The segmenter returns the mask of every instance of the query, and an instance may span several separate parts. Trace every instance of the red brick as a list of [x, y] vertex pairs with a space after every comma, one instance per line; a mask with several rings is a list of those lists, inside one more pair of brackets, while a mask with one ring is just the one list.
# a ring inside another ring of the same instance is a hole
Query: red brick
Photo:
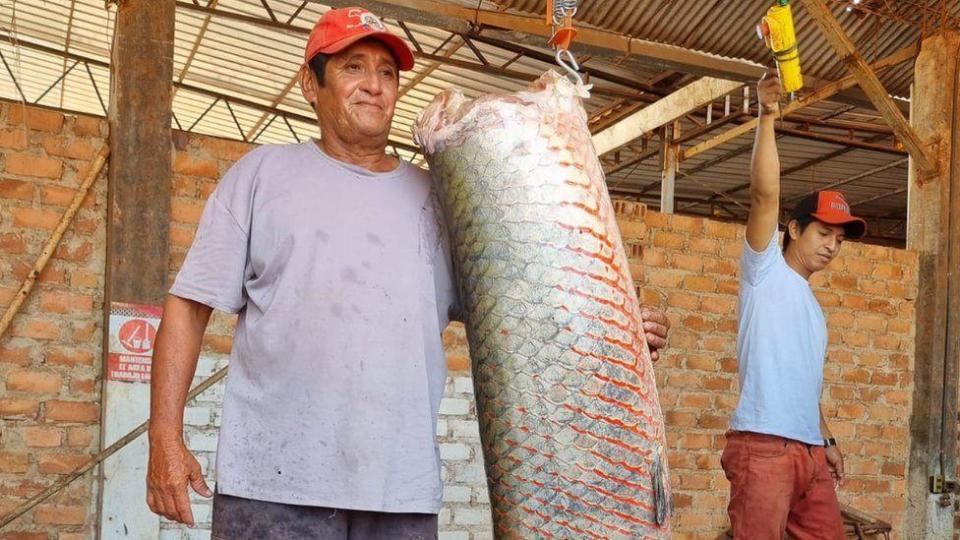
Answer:
[[666, 256], [663, 250], [656, 249], [648, 247], [644, 249], [642, 260], [645, 265], [649, 267], [662, 267], [666, 266]]
[[700, 272], [703, 268], [701, 256], [689, 255], [682, 253], [675, 253], [671, 259], [672, 266], [677, 269], [695, 272]]
[[5, 381], [7, 390], [12, 391], [30, 392], [40, 394], [58, 393], [61, 390], [63, 381], [60, 375], [52, 372], [29, 370], [18, 370], [9, 372]]
[[41, 524], [64, 525], [82, 525], [86, 523], [87, 513], [85, 506], [64, 506], [40, 505], [33, 512], [34, 521]]
[[720, 244], [717, 240], [710, 238], [695, 238], [690, 240], [690, 251], [696, 253], [709, 254], [713, 255], [719, 253], [720, 248]]
[[0, 198], [22, 200], [29, 201], [33, 199], [35, 184], [31, 182], [6, 178], [8, 179], [0, 179]]
[[685, 329], [698, 332], [709, 332], [715, 330], [716, 326], [715, 321], [703, 317], [699, 315], [693, 315], [683, 318], [682, 323], [682, 327]]
[[[64, 269], [55, 264], [51, 263], [40, 273], [39, 282], [47, 284], [60, 284], [64, 282], [65, 274]], [[15, 277], [19, 280], [24, 280], [33, 269], [32, 260], [29, 266], [26, 262], [18, 261], [13, 264], [12, 270]]]
[[891, 302], [885, 299], [871, 299], [868, 303], [868, 309], [873, 312], [878, 313], [882, 313], [888, 315], [898, 315], [896, 306]]
[[7, 473], [26, 473], [29, 467], [29, 456], [26, 454], [4, 452], [0, 452], [0, 472]]
[[858, 279], [854, 276], [838, 274], [834, 273], [830, 278], [830, 286], [837, 289], [853, 291], [857, 290]]
[[207, 350], [223, 354], [229, 354], [232, 349], [232, 337], [230, 336], [214, 335], [209, 333], [204, 336], [203, 345]]
[[664, 413], [664, 420], [666, 424], [674, 428], [679, 427], [683, 427], [687, 428], [697, 426], [697, 415], [691, 412], [673, 411], [668, 411]]
[[47, 454], [39, 457], [38, 462], [38, 471], [43, 474], [68, 474], [77, 470], [89, 461], [90, 456], [83, 454]]
[[198, 224], [204, 208], [202, 204], [191, 202], [173, 201], [171, 204], [171, 220], [177, 223]]
[[41, 311], [56, 313], [81, 312], [88, 312], [92, 310], [93, 306], [93, 297], [89, 295], [60, 292], [45, 291], [41, 293], [39, 306]]
[[[708, 429], [723, 430], [727, 428], [729, 424], [729, 417], [725, 415], [705, 415], [699, 419], [698, 424], [699, 427]], [[709, 460], [709, 457], [703, 456]]]
[[709, 257], [704, 260], [704, 271], [708, 273], [718, 274], [724, 276], [736, 276], [739, 268], [735, 262], [727, 259], [720, 259]]
[[23, 436], [26, 446], [31, 447], [47, 447], [45, 448], [59, 447], [61, 443], [61, 432], [58, 428], [39, 426], [23, 428]]
[[704, 220], [704, 235], [711, 237], [719, 238], [727, 240], [733, 240], [738, 238], [740, 228], [737, 224], [719, 222], [711, 220]]
[[90, 235], [97, 231], [100, 226], [101, 222], [95, 219], [75, 219], [72, 225], [72, 230], [79, 235]]
[[702, 304], [705, 312], [719, 314], [732, 314], [736, 312], [737, 303], [734, 298], [726, 297], [719, 297], [711, 296], [709, 297], [704, 297]]
[[708, 377], [705, 377], [703, 383], [703, 387], [708, 390], [721, 391], [729, 391], [732, 387], [732, 379], [727, 376], [712, 376]]
[[879, 349], [892, 351], [901, 350], [901, 340], [898, 336], [888, 335], [875, 335], [873, 341], [874, 347]]
[[75, 118], [73, 125], [73, 132], [77, 135], [87, 137], [98, 137], [102, 136], [102, 131], [105, 124], [104, 120], [98, 118], [85, 116], [79, 116]]
[[678, 288], [681, 284], [683, 280], [683, 276], [675, 272], [652, 270], [647, 272], [647, 282], [650, 286], [660, 288]]
[[99, 407], [97, 403], [91, 402], [63, 401], [50, 401], [45, 404], [45, 417], [49, 420], [67, 422], [94, 422], [98, 420], [99, 416]]
[[170, 227], [170, 239], [171, 245], [187, 248], [191, 246], [194, 238], [195, 230], [192, 228], [188, 228], [174, 225]]
[[656, 230], [653, 234], [653, 246], [669, 249], [679, 249], [683, 246], [685, 239], [683, 235], [663, 230]]
[[710, 394], [686, 393], [680, 396], [679, 405], [682, 407], [689, 407], [699, 409], [706, 409], [712, 406], [712, 398]]
[[642, 240], [646, 238], [647, 234], [647, 226], [645, 223], [637, 221], [620, 221], [618, 224], [620, 230], [621, 236], [624, 241], [637, 240]]
[[20, 233], [0, 233], [0, 251], [11, 254], [22, 254], [26, 252], [26, 245]]
[[59, 213], [53, 211], [30, 208], [12, 208], [11, 212], [13, 219], [13, 223], [14, 227], [33, 228], [52, 230], [57, 226], [61, 217]]
[[683, 293], [670, 293], [667, 297], [667, 302], [670, 307], [693, 310], [699, 309], [700, 304], [700, 296], [698, 295]]
[[26, 152], [11, 152], [6, 154], [5, 159], [5, 171], [11, 174], [42, 178], [59, 179], [62, 173], [62, 164], [60, 160], [46, 157], [36, 156]]
[[717, 292], [728, 295], [737, 295], [739, 291], [739, 282], [734, 279], [728, 279], [726, 280], [719, 280], [718, 285]]
[[710, 277], [692, 275], [690, 276], [686, 276], [683, 281], [683, 289], [701, 292], [715, 292], [717, 288], [717, 283], [715, 279]]
[[[41, 195], [41, 201], [46, 204], [63, 207], [68, 207], [72, 202], [77, 190], [73, 188], [46, 185], [41, 187], [40, 191]], [[87, 194], [81, 204], [82, 208], [91, 208], [95, 206], [96, 198], [96, 192], [91, 189]]]
[[847, 419], [854, 419], [861, 418], [864, 414], [866, 412], [864, 406], [856, 403], [847, 403], [839, 406], [837, 410], [837, 417]]
[[70, 391], [74, 394], [94, 394], [97, 389], [97, 380], [92, 378], [73, 378], [70, 383]]
[[95, 155], [97, 150], [89, 140], [68, 141], [59, 136], [46, 136], [42, 143], [45, 150], [48, 155], [73, 159], [88, 160], [92, 160]]
[[886, 280], [897, 280], [903, 278], [903, 272], [901, 266], [899, 265], [888, 263], [883, 263], [877, 265], [872, 275], [875, 278]]
[[468, 371], [470, 368], [470, 360], [467, 355], [447, 354], [447, 360], [448, 370], [453, 371]]
[[57, 247], [54, 254], [54, 258], [60, 260], [78, 263], [84, 263], [88, 261], [90, 256], [93, 252], [93, 242], [84, 242], [77, 245], [61, 245]]
[[39, 402], [35, 400], [15, 398], [2, 398], [0, 401], [0, 417], [35, 417], [39, 409]]
[[178, 152], [174, 159], [173, 169], [175, 173], [193, 176], [216, 178], [219, 176], [219, 166], [217, 161], [212, 159], [205, 159], [193, 157], [188, 153]]
[[57, 324], [49, 321], [33, 319], [27, 319], [21, 321], [13, 327], [13, 335], [41, 340], [53, 340], [60, 338], [60, 330]]
[[77, 270], [70, 273], [70, 284], [72, 288], [77, 289], [91, 288], [96, 289], [100, 287], [100, 274], [96, 273]]
[[[712, 439], [711, 435], [692, 433], [685, 433], [679, 442], [679, 448], [692, 449], [712, 449]], [[690, 474], [684, 476], [688, 479], [694, 478], [694, 475]], [[687, 487], [692, 487], [688, 485]]]
[[31, 362], [31, 349], [25, 347], [17, 348], [6, 345], [0, 348], [0, 363], [8, 363], [18, 365], [25, 365]]
[[25, 123], [29, 129], [54, 133], [58, 132], [62, 129], [64, 121], [64, 115], [59, 112], [47, 109], [19, 105], [11, 106], [9, 111], [8, 122], [15, 125]]
[[[6, 532], [0, 535], [0, 540], [48, 540], [48, 536], [47, 533], [24, 531], [9, 531], [11, 532]], [[63, 535], [61, 534], [57, 540], [63, 540]]]
[[840, 296], [834, 293], [822, 290], [816, 290], [815, 295], [822, 308], [837, 307], [840, 305]]
[[828, 323], [828, 327], [841, 329], [852, 328], [855, 320], [854, 314], [848, 311], [837, 311], [830, 313], [827, 317]]
[[89, 447], [94, 441], [94, 434], [91, 432], [91, 428], [77, 427], [72, 427], [68, 429], [67, 436], [67, 445], [71, 447]]
[[699, 236], [704, 226], [703, 224], [705, 220], [702, 218], [676, 214], [672, 214], [670, 217], [670, 228], [674, 230], [682, 231], [689, 234], [689, 236], [694, 237]]
[[204, 137], [202, 144], [204, 148], [208, 150], [213, 157], [226, 161], [231, 162], [237, 161], [255, 146], [247, 143], [225, 139], [210, 137]]
[[95, 358], [92, 352], [83, 349], [61, 348], [54, 348], [46, 351], [44, 357], [44, 362], [51, 365], [74, 366], [93, 366]]
[[98, 327], [96, 323], [91, 321], [86, 322], [74, 322], [72, 334], [71, 333], [72, 339], [76, 342], [89, 342], [95, 335]]
[[0, 147], [20, 150], [25, 150], [28, 146], [28, 138], [26, 130], [22, 128], [17, 128], [13, 129], [6, 129], [0, 130]]

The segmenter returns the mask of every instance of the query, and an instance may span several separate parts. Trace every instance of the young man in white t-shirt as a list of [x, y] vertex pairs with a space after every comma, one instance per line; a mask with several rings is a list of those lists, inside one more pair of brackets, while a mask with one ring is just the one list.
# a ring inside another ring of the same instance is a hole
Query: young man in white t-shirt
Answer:
[[791, 213], [782, 250], [778, 243], [780, 167], [775, 138], [775, 126], [782, 89], [776, 72], [769, 72], [758, 83], [760, 114], [751, 168], [751, 204], [742, 259], [739, 305], [738, 366], [741, 394], [731, 424], [721, 462], [732, 489], [728, 510], [735, 539], [779, 540], [788, 532], [796, 540], [845, 538], [835, 489], [843, 479], [843, 457], [820, 411], [824, 359], [828, 342], [825, 318], [808, 282], [811, 275], [825, 267], [836, 257], [844, 240], [864, 236], [866, 222], [851, 215], [849, 206], [840, 192], [819, 191], [803, 199]]

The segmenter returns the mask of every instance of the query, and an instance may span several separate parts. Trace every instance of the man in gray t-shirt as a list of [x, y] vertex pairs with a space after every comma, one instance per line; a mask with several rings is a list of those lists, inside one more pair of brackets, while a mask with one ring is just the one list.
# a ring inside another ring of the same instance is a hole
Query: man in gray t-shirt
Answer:
[[[398, 91], [398, 71], [414, 67], [412, 51], [366, 9], [329, 10], [317, 24], [309, 40], [300, 79], [303, 95], [316, 109], [323, 140], [293, 145], [266, 145], [247, 154], [229, 170], [207, 202], [196, 237], [167, 300], [155, 350], [151, 410], [148, 503], [155, 512], [187, 524], [193, 521], [186, 489], [188, 482], [200, 495], [212, 496], [182, 438], [182, 415], [185, 397], [196, 366], [202, 336], [212, 309], [239, 314], [225, 396], [217, 459], [218, 482], [213, 515], [213, 538], [399, 538], [435, 538], [442, 494], [435, 426], [447, 371], [440, 335], [457, 309], [448, 249], [428, 174], [385, 153], [387, 138]], [[661, 313], [646, 311], [648, 338], [653, 349], [664, 346], [667, 322]]]

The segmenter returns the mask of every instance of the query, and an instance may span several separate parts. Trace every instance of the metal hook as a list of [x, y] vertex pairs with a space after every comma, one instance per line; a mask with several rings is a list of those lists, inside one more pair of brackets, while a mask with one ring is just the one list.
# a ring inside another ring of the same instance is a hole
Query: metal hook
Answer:
[[579, 72], [579, 66], [573, 54], [567, 49], [558, 49], [555, 56], [555, 59], [558, 65], [564, 69], [567, 73], [579, 86], [583, 86], [584, 84], [581, 74]]

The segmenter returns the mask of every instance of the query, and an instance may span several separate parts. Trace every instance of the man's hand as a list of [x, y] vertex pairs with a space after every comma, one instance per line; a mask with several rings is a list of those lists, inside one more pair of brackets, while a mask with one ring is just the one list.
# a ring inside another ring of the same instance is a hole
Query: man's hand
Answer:
[[194, 522], [187, 488], [188, 484], [199, 494], [204, 497], [212, 497], [213, 494], [204, 480], [199, 462], [189, 451], [180, 438], [174, 438], [168, 441], [150, 441], [150, 447], [147, 477], [147, 503], [152, 511], [171, 520], [193, 526]]
[[771, 68], [761, 78], [757, 86], [758, 100], [762, 114], [776, 114], [779, 110], [779, 102], [783, 93], [782, 87], [779, 76], [775, 68]]
[[656, 362], [660, 359], [659, 351], [666, 347], [668, 334], [670, 326], [670, 322], [666, 315], [660, 310], [648, 305], [641, 305], [641, 314], [645, 336], [650, 352], [652, 362]]
[[824, 449], [827, 463], [836, 488], [842, 485], [844, 480], [844, 465], [843, 456], [838, 446], [834, 445], [835, 446], [829, 446]]

